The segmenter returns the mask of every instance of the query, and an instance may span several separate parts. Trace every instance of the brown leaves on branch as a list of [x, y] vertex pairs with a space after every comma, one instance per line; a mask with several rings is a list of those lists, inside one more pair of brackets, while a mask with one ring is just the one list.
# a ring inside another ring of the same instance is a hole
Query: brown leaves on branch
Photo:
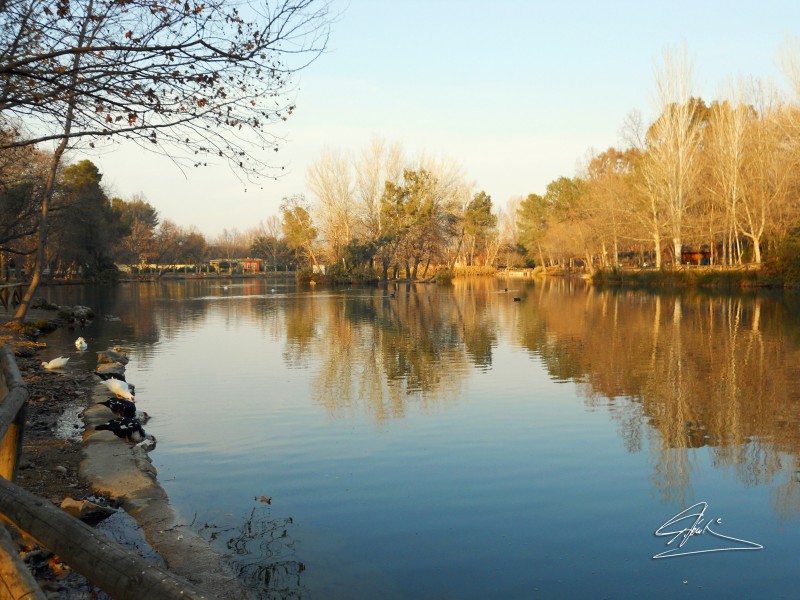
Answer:
[[[6, 84], [0, 90], [0, 112], [6, 120], [24, 123], [30, 136], [0, 143], [0, 149], [66, 138], [72, 146], [78, 141], [115, 135], [153, 146], [158, 130], [159, 151], [180, 162], [180, 155], [192, 154], [199, 148], [223, 149], [223, 157], [238, 168], [243, 155], [256, 160], [245, 161], [249, 174], [269, 169], [267, 160], [255, 156], [280, 140], [265, 127], [291, 114], [287, 97], [292, 74], [313, 60], [325, 49], [328, 32], [328, 0], [244, 0], [245, 7], [221, 0], [211, 0], [201, 3], [170, 0], [95, 0], [89, 4], [60, 0], [46, 9], [33, 0], [13, 0], [0, 14], [0, 76]], [[225, 130], [239, 129], [246, 123], [256, 130], [229, 141]]]

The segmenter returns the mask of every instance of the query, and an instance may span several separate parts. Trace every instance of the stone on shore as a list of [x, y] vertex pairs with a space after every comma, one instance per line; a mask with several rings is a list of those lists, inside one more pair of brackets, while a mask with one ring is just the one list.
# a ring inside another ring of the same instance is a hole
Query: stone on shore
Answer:
[[83, 521], [87, 521], [96, 522], [105, 518], [116, 512], [116, 509], [108, 506], [103, 506], [88, 500], [76, 500], [68, 496], [61, 503], [62, 510]]
[[112, 374], [122, 376], [125, 374], [125, 369], [124, 365], [118, 362], [109, 362], [107, 363], [102, 363], [97, 365], [95, 372], [103, 374]]
[[98, 358], [98, 364], [119, 363], [122, 365], [126, 365], [129, 361], [128, 357], [124, 353], [108, 349], [110, 350], [101, 351], [97, 352]]

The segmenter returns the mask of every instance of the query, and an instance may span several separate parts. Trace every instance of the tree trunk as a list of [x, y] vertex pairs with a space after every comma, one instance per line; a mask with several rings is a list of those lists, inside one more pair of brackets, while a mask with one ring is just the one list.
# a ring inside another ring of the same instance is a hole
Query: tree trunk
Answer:
[[461, 250], [462, 244], [463, 242], [464, 230], [463, 227], [460, 235], [458, 245], [455, 252], [452, 260], [450, 264], [448, 264], [448, 268], [452, 271], [454, 268]]
[[544, 257], [542, 250], [541, 245], [538, 241], [537, 245], [542, 268], [546, 269], [547, 266]]
[[66, 148], [69, 132], [71, 128], [72, 116], [68, 110], [68, 122], [65, 128], [65, 136], [54, 152], [42, 197], [37, 251], [31, 280], [13, 319], [16, 323], [23, 323], [31, 302], [40, 282], [45, 257], [49, 206], [55, 191], [55, 182], [61, 158]]
[[317, 268], [320, 271], [320, 267], [314, 254], [310, 243], [306, 243], [306, 248], [314, 264]]
[[[52, 201], [59, 164], [68, 143], [73, 121], [77, 95], [68, 104], [64, 122], [63, 137], [53, 153], [50, 168], [42, 195], [38, 243], [35, 263], [30, 283], [14, 316], [13, 321], [19, 323], [23, 323], [31, 302], [40, 282], [45, 259], [49, 206]], [[72, 65], [72, 76], [67, 89], [74, 89], [77, 83], [80, 64], [81, 53], [76, 53]], [[88, 16], [83, 22], [77, 45], [78, 48], [84, 46], [89, 20]], [[85, 14], [90, 15], [93, 7], [93, 0], [89, 0]]]
[[753, 246], [753, 263], [760, 265], [762, 261], [761, 246], [760, 239], [756, 236], [749, 236], [752, 242]]
[[655, 267], [659, 270], [661, 267], [662, 262], [661, 253], [661, 245], [659, 236], [655, 236], [654, 241], [655, 263]]

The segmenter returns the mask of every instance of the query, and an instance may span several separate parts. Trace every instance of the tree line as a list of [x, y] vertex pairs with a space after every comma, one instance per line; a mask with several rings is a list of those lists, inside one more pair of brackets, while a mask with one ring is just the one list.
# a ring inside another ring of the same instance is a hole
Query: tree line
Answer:
[[[195, 264], [211, 258], [260, 257], [273, 269], [314, 267], [348, 279], [428, 278], [441, 268], [581, 265], [588, 269], [616, 269], [625, 264], [661, 266], [689, 261], [728, 265], [763, 262], [787, 248], [800, 247], [797, 162], [800, 157], [799, 106], [761, 81], [735, 85], [725, 99], [708, 102], [693, 94], [691, 68], [685, 52], [666, 52], [656, 76], [657, 117], [647, 125], [635, 112], [624, 125], [625, 144], [591, 155], [575, 175], [555, 178], [542, 193], [512, 198], [505, 207], [496, 207], [487, 191], [477, 191], [457, 162], [425, 156], [408, 157], [400, 146], [376, 137], [360, 151], [326, 148], [307, 170], [308, 199], [302, 193], [282, 199], [279, 212], [245, 232], [229, 229], [210, 241], [195, 229], [160, 220], [156, 209], [143, 199], [107, 198], [98, 168], [88, 161], [64, 166], [61, 158], [67, 147], [47, 152], [39, 148], [48, 135], [35, 137], [24, 126], [23, 114], [35, 114], [41, 101], [22, 94], [37, 68], [64, 72], [63, 56], [79, 62], [73, 74], [80, 79], [85, 51], [52, 43], [58, 64], [7, 49], [0, 71], [4, 81], [0, 146], [0, 251], [34, 259], [32, 268], [80, 266], [93, 274], [114, 261], [129, 264]], [[160, 128], [141, 124], [136, 111], [120, 122], [117, 106], [74, 83], [60, 114], [51, 110], [42, 118], [60, 133], [51, 139], [70, 142], [125, 135], [161, 135]], [[206, 58], [210, 71], [200, 77], [190, 62], [181, 63], [170, 82], [184, 93], [205, 93], [193, 97], [212, 112], [190, 110], [185, 119], [216, 119], [214, 126], [241, 131], [242, 119], [228, 115], [227, 84], [223, 84], [218, 49]], [[79, 15], [66, 4], [67, 17], [53, 16], [51, 27], [110, 26], [91, 10], [101, 6], [120, 17], [113, 30], [126, 39], [117, 29], [134, 8], [161, 7], [173, 16], [170, 32], [197, 17], [179, 6], [109, 2], [88, 4]], [[253, 59], [240, 35], [249, 30], [241, 18], [231, 16], [223, 4], [195, 8], [236, 27], [241, 45], [231, 60], [242, 60], [237, 103], [248, 103], [254, 90], [247, 67]], [[139, 111], [163, 111], [167, 121], [184, 112], [144, 91], [137, 88]], [[99, 124], [88, 113], [105, 114], [101, 131], [73, 134], [60, 117], [71, 108], [80, 112], [84, 128]], [[785, 71], [800, 98], [800, 51], [790, 44], [782, 55]], [[202, 136], [183, 139], [184, 150], [207, 156], [211, 148], [231, 160], [233, 146], [218, 147]], [[9, 19], [2, 30], [6, 49], [24, 45], [21, 30]], [[286, 86], [280, 70], [265, 75], [261, 85]], [[163, 48], [146, 46], [156, 53], [148, 67], [160, 72]], [[286, 118], [291, 106], [269, 109], [269, 118]], [[251, 125], [252, 132], [269, 135], [265, 122]], [[21, 0], [7, 6], [33, 10]], [[278, 5], [290, 15], [290, 1]], [[119, 40], [113, 51], [124, 52]]]
[[[194, 226], [182, 226], [161, 217], [157, 208], [140, 195], [125, 199], [108, 195], [102, 183], [102, 174], [93, 162], [84, 160], [64, 167], [59, 173], [54, 189], [44, 267], [50, 277], [81, 277], [88, 280], [114, 279], [118, 270], [117, 265], [127, 265], [137, 269], [148, 268], [152, 265], [161, 270], [178, 265], [202, 265], [212, 259], [224, 259], [229, 262], [246, 257], [262, 258], [266, 268], [273, 270], [295, 270], [298, 266], [297, 257], [284, 240], [280, 219], [274, 215], [244, 231], [227, 227], [216, 237], [208, 238]], [[40, 169], [49, 159], [38, 152], [26, 151], [20, 155], [26, 160], [0, 165], [0, 278], [8, 280], [9, 276], [31, 271], [38, 245], [39, 207], [30, 189], [42, 183]]]
[[[626, 145], [592, 153], [574, 176], [560, 176], [547, 185], [545, 192], [511, 199], [505, 209], [495, 209], [487, 192], [473, 193], [463, 174], [450, 163], [424, 158], [408, 161], [399, 147], [376, 140], [355, 156], [327, 148], [308, 170], [309, 186], [317, 200], [312, 209], [319, 256], [346, 267], [368, 264], [386, 277], [401, 274], [414, 279], [431, 265], [564, 266], [579, 264], [588, 270], [616, 269], [624, 265], [661, 267], [689, 262], [716, 265], [760, 264], [800, 244], [800, 106], [766, 83], [750, 80], [732, 86], [727, 98], [708, 102], [692, 94], [692, 68], [685, 50], [666, 52], [656, 74], [657, 117], [646, 126], [638, 113], [632, 113], [623, 128]], [[781, 56], [784, 69], [800, 98], [800, 45], [787, 45]]]

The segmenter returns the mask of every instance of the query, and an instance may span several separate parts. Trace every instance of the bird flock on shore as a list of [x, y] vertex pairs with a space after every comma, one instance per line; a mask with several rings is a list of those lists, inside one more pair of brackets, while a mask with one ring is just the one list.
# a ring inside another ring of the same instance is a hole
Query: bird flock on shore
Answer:
[[[147, 451], [154, 449], [157, 441], [154, 435], [146, 433], [143, 426], [150, 418], [149, 413], [136, 409], [135, 386], [125, 380], [124, 365], [129, 361], [120, 348], [116, 347], [108, 351], [98, 353], [98, 365], [94, 373], [100, 378], [102, 383], [113, 396], [98, 403], [109, 409], [116, 417], [95, 426], [95, 430], [109, 430], [118, 437]], [[48, 370], [60, 370], [66, 367], [70, 357], [59, 356], [47, 362], [42, 362], [41, 366]], [[75, 347], [82, 353], [89, 346], [82, 336], [75, 341]]]

